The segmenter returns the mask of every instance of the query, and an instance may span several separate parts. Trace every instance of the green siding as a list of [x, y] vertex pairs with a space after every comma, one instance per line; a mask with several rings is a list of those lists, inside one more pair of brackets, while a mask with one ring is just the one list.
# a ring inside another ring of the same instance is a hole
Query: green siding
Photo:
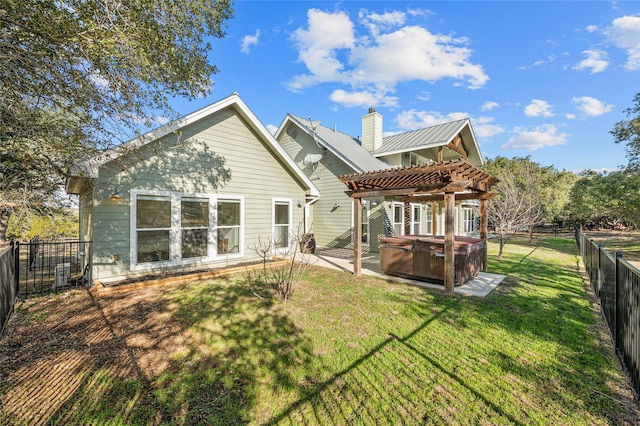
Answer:
[[[94, 277], [104, 280], [119, 278], [130, 275], [130, 189], [216, 194], [244, 197], [244, 246], [245, 257], [239, 261], [256, 258], [256, 254], [249, 248], [257, 244], [259, 235], [263, 239], [272, 234], [272, 198], [292, 199], [293, 227], [303, 220], [303, 209], [297, 207], [297, 201], [305, 201], [305, 189], [298, 181], [272, 154], [264, 143], [236, 113], [232, 108], [227, 108], [180, 130], [180, 134], [174, 134], [150, 143], [118, 160], [107, 164], [100, 168], [96, 184], [93, 210], [94, 248]], [[116, 188], [125, 196], [119, 200], [110, 200], [109, 196]], [[218, 177], [224, 175], [223, 169], [230, 170], [230, 180], [224, 185]], [[220, 260], [206, 265], [227, 264], [226, 260]], [[191, 269], [203, 268], [203, 265], [192, 265]]]

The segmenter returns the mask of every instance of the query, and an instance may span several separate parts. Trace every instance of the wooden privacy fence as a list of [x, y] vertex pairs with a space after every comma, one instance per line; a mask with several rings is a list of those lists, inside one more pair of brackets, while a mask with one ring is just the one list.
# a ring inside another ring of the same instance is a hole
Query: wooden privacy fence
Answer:
[[17, 246], [12, 242], [9, 247], [0, 252], [0, 335], [1, 337], [5, 325], [13, 311], [17, 294], [17, 282], [15, 278], [15, 274], [17, 255]]
[[603, 248], [602, 244], [598, 244], [586, 236], [580, 227], [576, 227], [575, 238], [591, 284], [596, 294], [603, 314], [606, 320], [615, 344], [616, 351], [626, 370], [636, 395], [640, 395], [640, 270], [624, 259], [621, 252], [617, 252], [613, 255]]

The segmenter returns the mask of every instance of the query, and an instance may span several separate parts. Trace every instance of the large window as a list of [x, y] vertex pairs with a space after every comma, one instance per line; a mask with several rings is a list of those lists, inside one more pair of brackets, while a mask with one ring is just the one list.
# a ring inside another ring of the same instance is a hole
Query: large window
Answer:
[[209, 200], [201, 198], [193, 198], [183, 197], [181, 200], [181, 257], [184, 258], [204, 257], [208, 255], [209, 237], [208, 239], [209, 229]]
[[174, 265], [185, 264], [200, 260], [213, 260], [222, 255], [234, 254], [242, 255], [242, 197], [221, 197], [211, 194], [184, 194], [176, 192], [132, 190], [131, 235], [131, 255], [132, 265], [149, 266], [159, 263]]
[[274, 221], [273, 229], [275, 248], [285, 248], [289, 247], [289, 241], [291, 230], [291, 201], [287, 200], [274, 200], [274, 211], [273, 215]]
[[171, 199], [167, 196], [138, 195], [136, 202], [137, 255], [136, 263], [156, 262], [169, 260], [170, 256], [171, 205]]

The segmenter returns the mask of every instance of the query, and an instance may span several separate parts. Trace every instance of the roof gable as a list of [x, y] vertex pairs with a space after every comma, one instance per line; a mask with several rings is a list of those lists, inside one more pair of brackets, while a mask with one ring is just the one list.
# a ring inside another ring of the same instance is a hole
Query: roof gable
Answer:
[[305, 131], [308, 134], [319, 144], [324, 147], [356, 172], [363, 172], [384, 169], [390, 167], [388, 164], [376, 158], [369, 152], [359, 144], [357, 139], [349, 135], [321, 125], [320, 122], [311, 122], [293, 114], [287, 114], [275, 135], [277, 140], [286, 127], [289, 122]]
[[383, 138], [383, 144], [381, 148], [375, 151], [373, 155], [377, 157], [435, 147], [446, 146], [454, 140], [458, 135], [462, 135], [462, 139], [465, 150], [471, 160], [482, 164], [483, 161], [469, 118], [453, 121], [421, 129], [389, 136]]
[[170, 134], [208, 117], [227, 108], [232, 108], [265, 144], [272, 153], [310, 192], [310, 196], [319, 196], [319, 191], [309, 179], [276, 141], [274, 137], [266, 128], [244, 102], [236, 92], [229, 96], [199, 110], [171, 122], [125, 143], [97, 157], [91, 159], [84, 163], [79, 171], [67, 179], [67, 192], [74, 193], [68, 190], [72, 187], [77, 186], [80, 182], [74, 182], [74, 178], [80, 178], [85, 177], [94, 178], [98, 177], [98, 168], [103, 165]]

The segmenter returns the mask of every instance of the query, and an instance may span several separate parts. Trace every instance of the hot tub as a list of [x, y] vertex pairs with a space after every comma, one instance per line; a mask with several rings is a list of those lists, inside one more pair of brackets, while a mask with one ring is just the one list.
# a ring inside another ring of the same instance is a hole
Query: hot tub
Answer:
[[[410, 235], [398, 237], [384, 237], [380, 239], [380, 266], [382, 271], [388, 274], [444, 284], [444, 236], [422, 236]], [[477, 238], [456, 236], [454, 240], [454, 279], [455, 285], [460, 285], [474, 277], [481, 271], [486, 251], [486, 241]]]

